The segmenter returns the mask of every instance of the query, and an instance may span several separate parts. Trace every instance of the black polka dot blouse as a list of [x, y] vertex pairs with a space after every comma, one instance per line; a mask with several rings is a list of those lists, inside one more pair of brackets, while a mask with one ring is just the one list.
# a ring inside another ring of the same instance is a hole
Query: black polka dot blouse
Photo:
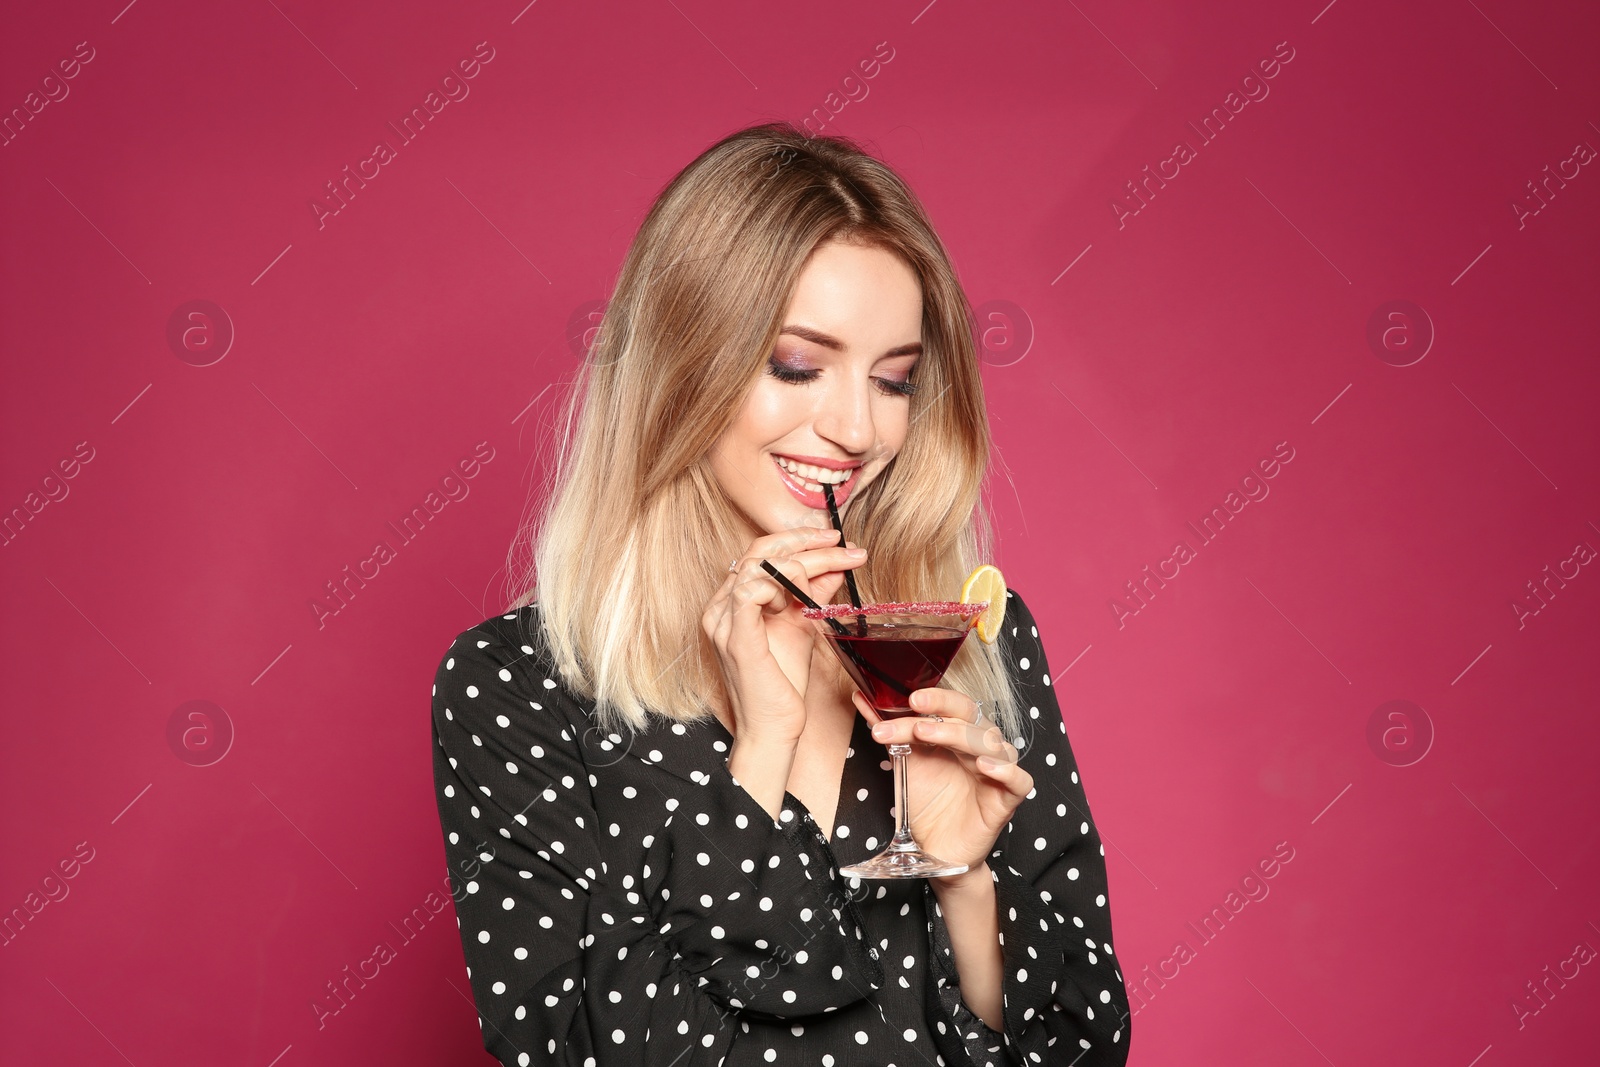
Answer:
[[1004, 962], [1004, 1032], [993, 1031], [964, 1006], [947, 930], [927, 881], [845, 879], [837, 869], [875, 854], [892, 835], [892, 776], [886, 752], [857, 715], [831, 840], [792, 794], [775, 821], [728, 773], [731, 736], [715, 717], [683, 724], [658, 716], [633, 737], [596, 726], [590, 702], [573, 696], [558, 679], [539, 633], [535, 605], [484, 622], [457, 636], [437, 671], [432, 702], [437, 800], [468, 971], [486, 1049], [505, 1065], [668, 1067], [766, 1065], [1123, 1065], [1130, 1044], [1130, 1012], [1112, 943], [1104, 852], [1068, 742], [1034, 620], [1020, 597], [1010, 591], [1001, 649], [1019, 681], [1026, 721], [1020, 759], [1037, 786], [1019, 808], [988, 861], [995, 880]]

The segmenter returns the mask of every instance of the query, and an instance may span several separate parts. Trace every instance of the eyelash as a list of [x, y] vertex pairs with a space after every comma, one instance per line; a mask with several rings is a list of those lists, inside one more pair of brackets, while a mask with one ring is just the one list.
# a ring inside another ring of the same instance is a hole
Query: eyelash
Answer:
[[[781, 381], [791, 384], [804, 384], [814, 381], [820, 372], [816, 369], [797, 369], [785, 367], [773, 360], [769, 360], [767, 370], [770, 375]], [[915, 394], [918, 387], [916, 383], [909, 381], [899, 382], [881, 378], [872, 379], [884, 395], [909, 397]]]

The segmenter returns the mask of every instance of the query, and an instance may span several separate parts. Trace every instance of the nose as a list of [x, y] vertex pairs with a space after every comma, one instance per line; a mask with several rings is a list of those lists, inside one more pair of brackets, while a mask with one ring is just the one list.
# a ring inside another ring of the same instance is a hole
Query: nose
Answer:
[[876, 429], [873, 417], [872, 387], [867, 377], [853, 378], [835, 376], [833, 385], [821, 398], [814, 425], [817, 434], [847, 452], [858, 455], [868, 450], [876, 440]]

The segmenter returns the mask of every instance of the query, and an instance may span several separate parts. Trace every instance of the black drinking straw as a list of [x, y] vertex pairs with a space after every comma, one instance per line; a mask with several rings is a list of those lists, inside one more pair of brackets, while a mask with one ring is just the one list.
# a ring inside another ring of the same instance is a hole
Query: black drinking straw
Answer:
[[[845, 535], [831, 484], [824, 482], [822, 487], [833, 527], [837, 530], [840, 536], [840, 548], [845, 546]], [[861, 608], [861, 603], [854, 576], [853, 570], [845, 570], [845, 578], [851, 603], [854, 607]], [[857, 615], [857, 631], [859, 636], [865, 636], [866, 622], [864, 615]]]
[[[819, 611], [823, 610], [821, 605], [817, 604], [814, 600], [796, 586], [767, 560], [763, 559], [761, 563], [762, 567], [794, 596], [808, 607]], [[843, 635], [847, 633], [846, 629], [836, 620], [832, 618], [824, 619], [831, 625], [836, 633]]]

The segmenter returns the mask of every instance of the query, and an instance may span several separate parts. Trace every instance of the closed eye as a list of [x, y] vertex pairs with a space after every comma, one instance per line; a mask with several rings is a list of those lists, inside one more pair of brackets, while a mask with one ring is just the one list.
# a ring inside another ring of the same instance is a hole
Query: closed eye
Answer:
[[814, 381], [821, 374], [819, 369], [797, 369], [783, 366], [775, 361], [769, 361], [767, 369], [769, 374], [781, 381], [793, 384], [802, 384]]
[[[766, 371], [776, 379], [791, 384], [806, 384], [814, 381], [821, 375], [821, 370], [816, 368], [802, 369], [787, 367], [774, 360], [769, 360]], [[873, 381], [881, 393], [888, 396], [907, 397], [914, 395], [917, 390], [917, 384], [908, 380], [900, 381], [875, 377]]]

